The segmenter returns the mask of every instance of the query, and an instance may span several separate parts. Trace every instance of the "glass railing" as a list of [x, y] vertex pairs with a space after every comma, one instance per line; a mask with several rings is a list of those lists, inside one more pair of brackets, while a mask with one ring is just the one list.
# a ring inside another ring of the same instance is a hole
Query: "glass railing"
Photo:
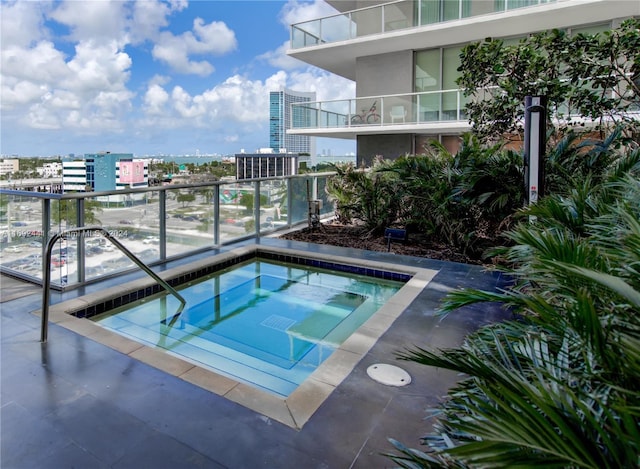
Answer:
[[555, 2], [557, 0], [402, 0], [364, 8], [291, 25], [290, 42], [292, 50], [300, 48], [354, 39], [360, 37], [419, 27], [454, 20], [502, 12], [520, 8]]
[[[327, 200], [324, 189], [329, 172], [282, 178], [163, 186], [95, 193], [56, 194], [0, 189], [0, 270], [37, 283], [43, 279], [43, 246], [56, 233], [79, 226], [101, 226], [146, 264], [160, 263], [240, 240], [263, 235], [307, 221], [309, 210], [308, 198], [323, 200], [321, 215], [333, 214], [333, 204]], [[54, 288], [77, 286], [105, 276], [115, 275], [135, 267], [132, 261], [99, 235], [90, 232], [71, 236], [57, 243], [53, 251], [51, 267], [51, 283]]]
[[328, 128], [343, 129], [347, 127], [360, 128], [366, 126], [379, 126], [419, 124], [447, 121], [467, 121], [465, 106], [469, 99], [463, 95], [463, 90], [450, 90], [356, 98], [343, 100], [297, 103], [292, 103], [292, 111], [303, 117], [292, 124], [292, 129], [307, 129]]

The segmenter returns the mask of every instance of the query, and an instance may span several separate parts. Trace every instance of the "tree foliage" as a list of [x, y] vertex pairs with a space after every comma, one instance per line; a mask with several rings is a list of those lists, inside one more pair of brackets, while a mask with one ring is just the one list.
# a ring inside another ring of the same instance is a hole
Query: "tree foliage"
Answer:
[[434, 433], [424, 438], [425, 451], [416, 451], [392, 440], [398, 452], [389, 456], [402, 467], [568, 467], [605, 468], [638, 467], [640, 450], [640, 207], [640, 151], [636, 148], [619, 155], [599, 177], [578, 180], [562, 194], [549, 195], [521, 212], [527, 218], [507, 234], [514, 244], [503, 253], [511, 266], [503, 269], [515, 278], [515, 286], [506, 292], [462, 291], [449, 294], [443, 307], [445, 314], [462, 306], [485, 301], [500, 301], [512, 310], [516, 319], [481, 329], [467, 338], [461, 347], [438, 351], [416, 348], [400, 352], [399, 358], [461, 372], [465, 378], [448, 394], [448, 399], [438, 408]]
[[[51, 208], [51, 216], [52, 222], [58, 225], [66, 221], [67, 226], [76, 226], [77, 220], [77, 200], [68, 200], [53, 200]], [[102, 207], [99, 201], [91, 199], [85, 199], [84, 204], [84, 216], [85, 226], [90, 225], [100, 225], [101, 221], [97, 218], [97, 213], [102, 212]]]
[[482, 42], [469, 44], [462, 51], [459, 84], [465, 91], [468, 101], [466, 108], [475, 133], [483, 139], [499, 140], [510, 134], [521, 135], [524, 116], [524, 100], [526, 96], [546, 95], [548, 99], [548, 117], [554, 116], [559, 127], [584, 124], [584, 117], [599, 123], [624, 123], [633, 130], [638, 131], [638, 121], [628, 114], [640, 110], [640, 19], [626, 20], [618, 29], [595, 35], [579, 34], [571, 36], [562, 30], [545, 31], [525, 38], [515, 45], [505, 45], [502, 40], [489, 38]]
[[177, 202], [182, 204], [183, 207], [195, 201], [196, 200], [196, 196], [193, 192], [189, 191], [191, 192], [181, 192], [177, 193], [176, 198]]

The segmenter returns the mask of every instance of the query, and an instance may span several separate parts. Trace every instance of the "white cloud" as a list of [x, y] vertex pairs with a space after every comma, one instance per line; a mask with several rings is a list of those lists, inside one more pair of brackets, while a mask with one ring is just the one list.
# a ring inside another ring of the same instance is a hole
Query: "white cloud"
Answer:
[[196, 18], [193, 23], [193, 30], [177, 35], [167, 31], [161, 33], [152, 51], [153, 57], [168, 64], [174, 70], [181, 73], [205, 76], [213, 73], [214, 67], [207, 60], [195, 61], [189, 58], [191, 54], [203, 55], [221, 55], [234, 50], [237, 46], [235, 33], [227, 27], [225, 23], [215, 21], [207, 24], [200, 18]]
[[269, 112], [269, 92], [278, 90], [285, 87], [301, 91], [316, 91], [319, 100], [347, 99], [353, 96], [355, 87], [352, 82], [315, 69], [289, 74], [282, 69], [264, 80], [252, 80], [244, 76], [236, 75], [228, 78], [223, 82], [198, 94], [191, 94], [181, 86], [174, 86], [170, 92], [156, 82], [150, 83], [144, 97], [146, 116], [141, 124], [148, 127], [172, 129], [178, 127], [190, 127], [214, 129], [229, 129], [236, 128], [237, 132], [249, 133], [261, 129], [268, 141], [267, 128]]
[[70, 31], [70, 39], [78, 41], [100, 39], [117, 40], [121, 46], [125, 43], [126, 27], [127, 5], [124, 1], [115, 0], [71, 1], [67, 0], [59, 5], [50, 15], [52, 19], [69, 27]]
[[133, 3], [129, 26], [129, 38], [133, 44], [139, 44], [149, 39], [153, 40], [158, 36], [160, 29], [169, 26], [168, 16], [175, 12], [179, 12], [183, 10], [187, 7], [188, 3], [182, 0], [178, 1], [165, 2], [160, 0], [146, 0]]
[[287, 70], [308, 66], [303, 62], [287, 55], [286, 52], [289, 47], [289, 42], [287, 39], [281, 46], [274, 50], [263, 54], [257, 57], [258, 60], [267, 62], [270, 66]]
[[145, 112], [149, 115], [162, 115], [166, 112], [165, 107], [169, 100], [169, 94], [158, 84], [155, 83], [150, 85], [145, 94], [143, 99]]
[[288, 28], [290, 25], [305, 21], [308, 21], [332, 15], [338, 13], [335, 9], [325, 2], [321, 0], [315, 0], [312, 2], [306, 2], [302, 3], [296, 0], [289, 0], [283, 8], [279, 18], [280, 22]]
[[2, 2], [2, 14], [0, 18], [0, 41], [4, 48], [15, 46], [22, 47], [27, 47], [47, 37], [47, 32], [44, 26], [44, 16], [51, 7], [51, 2], [45, 1], [32, 2], [12, 1], [12, 2]]
[[[9, 1], [2, 2], [0, 68], [0, 107], [2, 111], [3, 141], [13, 140], [13, 145], [30, 140], [54, 142], [60, 147], [75, 141], [93, 145], [98, 135], [100, 142], [118, 141], [121, 145], [139, 144], [138, 139], [153, 138], [139, 145], [172, 144], [172, 139], [202, 139], [222, 145], [240, 143], [249, 147], [259, 140], [258, 146], [265, 146], [268, 139], [269, 92], [285, 87], [303, 91], [316, 91], [319, 100], [340, 99], [355, 95], [352, 83], [286, 56], [288, 40], [274, 50], [257, 57], [261, 72], [272, 67], [276, 70], [268, 77], [236, 74], [217, 81], [206, 89], [192, 88], [194, 80], [164, 71], [152, 76], [131, 77], [132, 73], [149, 70], [144, 60], [152, 57], [180, 73], [206, 76], [214, 71], [214, 57], [230, 53], [238, 48], [236, 33], [223, 22], [195, 17], [190, 28], [176, 30], [172, 16], [186, 9], [186, 0], [147, 0], [132, 2], [99, 0], [91, 1]], [[291, 1], [282, 11], [281, 20], [287, 23], [326, 15], [333, 10], [322, 2], [300, 3]], [[29, 133], [26, 129], [61, 130], [56, 133]], [[244, 64], [235, 68], [255, 71]], [[64, 151], [46, 148], [45, 152]], [[60, 37], [60, 29], [68, 33]]]

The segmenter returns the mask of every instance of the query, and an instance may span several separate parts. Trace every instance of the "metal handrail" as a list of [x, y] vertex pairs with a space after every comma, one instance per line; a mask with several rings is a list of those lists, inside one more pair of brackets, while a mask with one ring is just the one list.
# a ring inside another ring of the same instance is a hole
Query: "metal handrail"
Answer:
[[43, 275], [42, 319], [41, 326], [41, 342], [47, 342], [50, 291], [51, 265], [52, 250], [56, 242], [61, 239], [65, 239], [69, 234], [76, 233], [83, 233], [88, 231], [99, 232], [122, 252], [139, 267], [158, 282], [162, 287], [173, 295], [180, 301], [180, 305], [175, 315], [178, 315], [182, 312], [186, 304], [186, 300], [172, 287], [164, 280], [156, 274], [145, 264], [132, 253], [121, 243], [111, 235], [108, 231], [101, 227], [94, 226], [69, 229], [54, 235], [47, 244], [43, 260], [43, 264], [45, 268]]

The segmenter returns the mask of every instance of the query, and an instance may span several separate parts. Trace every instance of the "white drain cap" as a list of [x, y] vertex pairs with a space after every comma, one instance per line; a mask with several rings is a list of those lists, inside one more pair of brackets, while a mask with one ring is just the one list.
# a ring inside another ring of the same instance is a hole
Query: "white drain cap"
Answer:
[[411, 378], [409, 374], [404, 370], [396, 366], [387, 364], [373, 364], [367, 368], [367, 374], [374, 380], [380, 383], [390, 386], [404, 386], [410, 384]]

